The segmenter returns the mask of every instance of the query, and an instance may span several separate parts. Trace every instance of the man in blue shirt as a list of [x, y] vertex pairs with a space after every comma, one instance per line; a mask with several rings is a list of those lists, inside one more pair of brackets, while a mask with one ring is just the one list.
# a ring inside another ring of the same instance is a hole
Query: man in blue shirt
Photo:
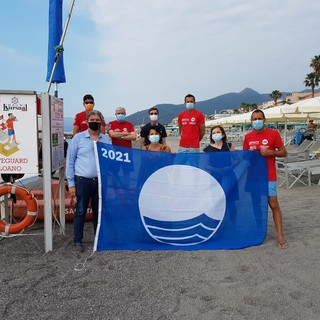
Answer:
[[98, 141], [111, 144], [110, 138], [100, 132], [100, 129], [103, 118], [102, 113], [96, 110], [92, 110], [87, 115], [88, 129], [74, 136], [70, 142], [68, 147], [66, 167], [66, 176], [71, 197], [76, 197], [76, 210], [73, 223], [74, 223], [74, 243], [76, 250], [83, 253], [84, 249], [82, 243], [85, 215], [87, 211], [90, 199], [93, 215], [93, 219], [94, 233], [96, 231], [98, 220], [98, 183], [96, 162], [94, 150], [94, 144]]

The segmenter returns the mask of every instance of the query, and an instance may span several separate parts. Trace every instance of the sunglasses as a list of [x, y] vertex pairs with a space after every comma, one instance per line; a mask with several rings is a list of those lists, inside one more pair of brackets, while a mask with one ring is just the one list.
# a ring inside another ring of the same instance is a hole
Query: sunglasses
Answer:
[[150, 115], [157, 115], [157, 113], [150, 113]]
[[95, 102], [91, 101], [86, 101], [83, 103], [88, 104], [93, 104]]

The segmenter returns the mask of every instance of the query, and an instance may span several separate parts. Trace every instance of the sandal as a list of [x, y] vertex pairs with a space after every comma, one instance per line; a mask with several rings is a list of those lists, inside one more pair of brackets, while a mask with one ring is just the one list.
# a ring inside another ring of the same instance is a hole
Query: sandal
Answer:
[[286, 241], [285, 240], [281, 242], [279, 240], [277, 243], [278, 248], [283, 249], [287, 249], [288, 247], [288, 245]]

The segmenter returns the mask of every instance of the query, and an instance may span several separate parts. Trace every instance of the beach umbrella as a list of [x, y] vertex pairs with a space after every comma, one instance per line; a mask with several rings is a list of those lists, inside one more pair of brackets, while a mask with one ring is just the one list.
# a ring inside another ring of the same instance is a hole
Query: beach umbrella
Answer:
[[299, 101], [291, 105], [284, 106], [281, 110], [282, 113], [287, 114], [291, 114], [295, 113], [300, 114], [309, 114], [314, 113], [312, 114], [320, 113], [320, 98], [316, 97], [317, 98], [312, 98]]
[[312, 99], [308, 99], [297, 102], [297, 108], [299, 113], [309, 113], [307, 114], [316, 113], [320, 113], [320, 98], [310, 98]]
[[281, 106], [280, 112], [283, 114], [292, 114], [297, 113], [297, 106], [293, 104], [292, 105], [286, 104], [288, 105]]
[[282, 112], [281, 114], [281, 110], [280, 106], [276, 106], [278, 107], [274, 107], [263, 110], [267, 121], [272, 122], [283, 122], [285, 121], [285, 117], [284, 116]]

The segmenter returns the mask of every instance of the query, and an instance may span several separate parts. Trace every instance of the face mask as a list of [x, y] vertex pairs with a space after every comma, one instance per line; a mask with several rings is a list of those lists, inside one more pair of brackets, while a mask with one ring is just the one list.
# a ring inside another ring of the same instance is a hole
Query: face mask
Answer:
[[94, 107], [93, 104], [85, 104], [85, 109], [87, 112], [92, 111]]
[[157, 121], [158, 119], [158, 115], [150, 115], [150, 120], [153, 121]]
[[97, 122], [88, 122], [88, 126], [91, 130], [96, 131], [98, 131], [100, 129], [101, 125], [101, 123]]
[[117, 120], [121, 122], [125, 120], [125, 115], [121, 114], [117, 114], [119, 115], [116, 115]]
[[188, 102], [187, 104], [186, 102], [186, 107], [188, 110], [193, 109], [195, 104], [190, 102]]
[[218, 142], [222, 140], [222, 134], [220, 133], [214, 133], [216, 134], [212, 134], [212, 139], [216, 142]]
[[262, 120], [255, 120], [253, 121], [252, 122], [252, 126], [254, 130], [258, 130], [262, 129], [264, 125], [264, 121]]
[[160, 136], [156, 134], [157, 135], [153, 135], [149, 136], [149, 139], [152, 144], [157, 144], [159, 141], [160, 140]]

